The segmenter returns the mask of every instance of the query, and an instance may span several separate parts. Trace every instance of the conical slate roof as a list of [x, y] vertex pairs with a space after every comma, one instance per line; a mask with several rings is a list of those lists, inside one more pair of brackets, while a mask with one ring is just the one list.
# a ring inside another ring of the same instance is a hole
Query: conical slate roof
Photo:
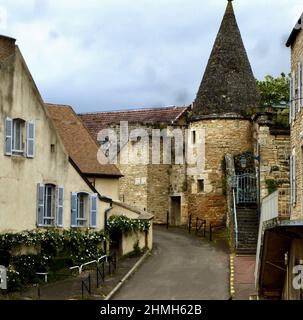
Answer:
[[259, 95], [257, 90], [256, 83], [248, 58], [241, 36], [234, 13], [232, 2], [229, 0], [223, 20], [213, 48], [195, 101], [194, 101], [191, 120], [198, 120], [208, 115], [215, 115], [222, 116], [225, 114], [235, 113], [244, 116], [250, 114], [251, 110], [259, 105]]

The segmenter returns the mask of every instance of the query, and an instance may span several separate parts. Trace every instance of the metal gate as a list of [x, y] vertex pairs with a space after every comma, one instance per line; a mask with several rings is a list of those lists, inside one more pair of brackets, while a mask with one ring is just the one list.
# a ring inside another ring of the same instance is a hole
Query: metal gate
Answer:
[[256, 203], [257, 201], [257, 180], [255, 174], [249, 173], [245, 174], [239, 175], [236, 176], [236, 196], [237, 204], [252, 203]]

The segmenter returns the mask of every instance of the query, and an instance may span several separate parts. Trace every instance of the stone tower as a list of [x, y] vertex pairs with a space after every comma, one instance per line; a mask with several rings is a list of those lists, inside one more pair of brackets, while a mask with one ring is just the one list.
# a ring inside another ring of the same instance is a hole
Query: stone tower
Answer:
[[[188, 174], [188, 210], [193, 217], [197, 216], [218, 225], [224, 221], [226, 212], [225, 184], [222, 165], [225, 154], [230, 153], [236, 155], [253, 149], [251, 115], [258, 106], [259, 98], [256, 83], [240, 33], [233, 9], [232, 1], [228, 1], [227, 7], [218, 33], [200, 86], [189, 116], [189, 127], [193, 136], [202, 128], [205, 133], [205, 164], [203, 168], [199, 168], [192, 174]], [[196, 137], [191, 142], [195, 143]]]

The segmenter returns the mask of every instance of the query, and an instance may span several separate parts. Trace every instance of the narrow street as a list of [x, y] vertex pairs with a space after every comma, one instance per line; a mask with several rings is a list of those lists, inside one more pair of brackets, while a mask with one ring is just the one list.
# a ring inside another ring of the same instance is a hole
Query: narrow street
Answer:
[[218, 247], [212, 243], [188, 234], [184, 230], [172, 229], [166, 230], [166, 227], [154, 226], [154, 249], [152, 255], [148, 258], [134, 275], [123, 285], [121, 289], [112, 299], [116, 300], [129, 299], [133, 300], [140, 299], [148, 300], [165, 299], [175, 300], [180, 299], [188, 300], [211, 299], [220, 299], [224, 300], [229, 298], [229, 256], [227, 251]]

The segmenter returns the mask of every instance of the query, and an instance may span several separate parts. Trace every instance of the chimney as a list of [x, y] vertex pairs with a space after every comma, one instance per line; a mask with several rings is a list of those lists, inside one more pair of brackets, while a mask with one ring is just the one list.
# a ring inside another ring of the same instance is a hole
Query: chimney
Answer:
[[4, 60], [15, 52], [15, 42], [16, 40], [12, 38], [6, 36], [0, 35], [0, 61]]

